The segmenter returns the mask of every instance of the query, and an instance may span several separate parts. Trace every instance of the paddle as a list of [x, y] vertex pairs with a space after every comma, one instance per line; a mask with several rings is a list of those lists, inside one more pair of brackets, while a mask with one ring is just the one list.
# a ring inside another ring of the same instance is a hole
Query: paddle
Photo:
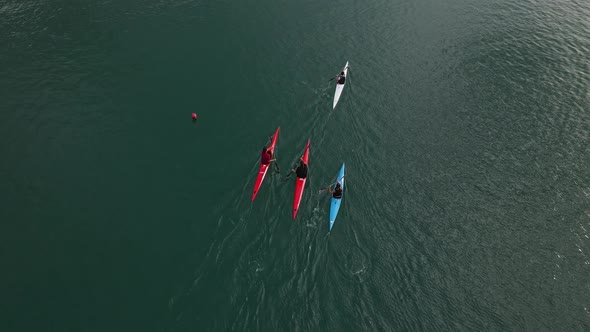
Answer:
[[275, 169], [280, 175], [280, 168], [277, 162], [277, 159], [273, 148], [272, 154], [271, 152], [273, 159], [271, 159], [271, 163], [274, 163], [275, 167]]
[[331, 183], [331, 184], [324, 188], [322, 188], [319, 190], [319, 194], [320, 193], [325, 190], [329, 189], [331, 186], [339, 182], [341, 181], [339, 180], [341, 180], [346, 176], [344, 176], [342, 177], [335, 182]]
[[[291, 170], [288, 175], [283, 178], [282, 181], [286, 181], [294, 172]], [[295, 167], [297, 167], [296, 165]]]
[[287, 180], [291, 175], [293, 172], [289, 172], [289, 174], [282, 179], [283, 182]]

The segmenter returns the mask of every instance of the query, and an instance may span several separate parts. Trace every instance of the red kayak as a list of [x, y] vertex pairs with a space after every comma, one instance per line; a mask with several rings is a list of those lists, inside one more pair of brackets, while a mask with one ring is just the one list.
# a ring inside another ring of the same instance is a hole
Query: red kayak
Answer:
[[[293, 204], [292, 218], [295, 219], [299, 208], [303, 193], [305, 185], [307, 178], [296, 178], [295, 192]], [[308, 163], [309, 153], [310, 141], [309, 138], [306, 147], [304, 153], [301, 159], [303, 160], [305, 164], [309, 166]]]
[[[259, 190], [267, 172], [269, 168], [272, 163], [272, 162], [266, 165], [261, 164], [258, 172], [256, 181], [254, 187], [252, 197], [251, 199], [253, 202]], [[272, 139], [271, 144], [268, 148], [269, 152], [270, 150], [273, 158], [274, 156], [274, 151], [276, 143], [279, 133], [280, 128], [279, 126], [276, 130]]]

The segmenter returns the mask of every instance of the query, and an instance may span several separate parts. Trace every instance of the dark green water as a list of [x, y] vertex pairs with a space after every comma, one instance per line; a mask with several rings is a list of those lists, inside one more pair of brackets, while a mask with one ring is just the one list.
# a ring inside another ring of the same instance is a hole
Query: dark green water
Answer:
[[[375, 331], [590, 330], [590, 319], [590, 4], [585, 1], [524, 0], [374, 1], [92, 1], [0, 0], [0, 331]], [[268, 176], [254, 204], [249, 202], [261, 147], [277, 126], [282, 126], [276, 154], [283, 174]], [[281, 180], [311, 137], [310, 178], [296, 222], [290, 220], [294, 182]], [[333, 181], [342, 161], [347, 165], [347, 192], [332, 234], [327, 238], [329, 197], [317, 190]], [[350, 78], [336, 111], [331, 110], [334, 86], [327, 81], [350, 60]], [[198, 123], [190, 122], [191, 112], [199, 113]]]

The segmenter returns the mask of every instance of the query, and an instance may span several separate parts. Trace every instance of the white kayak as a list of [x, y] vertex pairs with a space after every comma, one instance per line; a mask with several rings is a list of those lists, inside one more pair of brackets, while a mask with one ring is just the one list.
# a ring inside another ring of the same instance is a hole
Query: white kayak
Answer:
[[334, 110], [339, 100], [347, 80], [348, 80], [347, 72], [348, 70], [348, 60], [343, 70], [342, 71], [344, 72], [345, 80], [344, 84], [338, 84], [338, 82], [337, 81], [334, 97], [333, 104], [333, 108]]

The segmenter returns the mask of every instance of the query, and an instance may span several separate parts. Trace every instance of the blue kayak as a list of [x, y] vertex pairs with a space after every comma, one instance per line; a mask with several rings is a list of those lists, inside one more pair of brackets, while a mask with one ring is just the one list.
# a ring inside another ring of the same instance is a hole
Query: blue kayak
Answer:
[[340, 198], [336, 198], [332, 197], [331, 199], [330, 212], [330, 232], [332, 228], [336, 218], [343, 198], [344, 190], [344, 180], [345, 182], [344, 176], [345, 164], [343, 163], [338, 174], [336, 182], [333, 186], [332, 190], [336, 187], [337, 183], [340, 183], [342, 190], [342, 197]]

